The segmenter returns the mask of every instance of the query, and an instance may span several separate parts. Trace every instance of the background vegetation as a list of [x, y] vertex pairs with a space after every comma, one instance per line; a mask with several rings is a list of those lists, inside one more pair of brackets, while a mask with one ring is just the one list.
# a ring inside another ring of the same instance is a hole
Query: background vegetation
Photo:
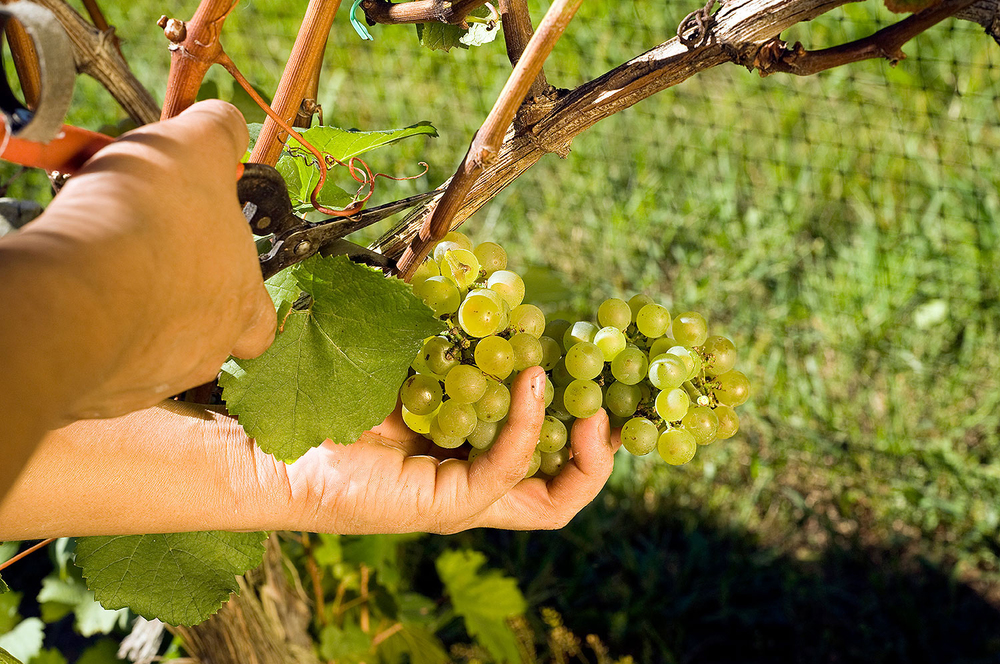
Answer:
[[[764, 79], [733, 66], [712, 70], [614, 117], [577, 139], [566, 161], [550, 155], [467, 224], [469, 235], [503, 243], [547, 309], [589, 318], [603, 297], [645, 291], [670, 307], [700, 310], [741, 348], [741, 364], [755, 386], [737, 438], [701, 451], [694, 462], [677, 470], [648, 459], [621, 459], [607, 491], [565, 530], [554, 533], [473, 532], [448, 538], [423, 538], [405, 549], [416, 580], [438, 550], [461, 542], [488, 552], [491, 563], [518, 577], [531, 604], [557, 608], [573, 631], [598, 633], [615, 654], [632, 653], [639, 662], [846, 662], [1000, 662], [1000, 278], [999, 47], [973, 24], [948, 21], [905, 48], [910, 57], [895, 67], [870, 61], [805, 79], [781, 76]], [[425, 180], [382, 187], [383, 199], [437, 184], [451, 173], [510, 70], [500, 44], [447, 54], [419, 48], [412, 27], [375, 27], [375, 42], [361, 42], [341, 15], [328, 51], [320, 98], [327, 123], [374, 130], [432, 120], [442, 135], [434, 141], [405, 143], [373, 168], [401, 174], [415, 172], [421, 158], [432, 165]], [[587, 2], [546, 66], [550, 84], [569, 88], [666, 39], [693, 4]], [[228, 51], [255, 84], [273, 90], [293, 39], [301, 10], [279, 0], [242, 1], [223, 34]], [[106, 6], [136, 73], [162, 98], [169, 57], [154, 21], [166, 7], [146, 0]], [[798, 27], [785, 38], [819, 47], [859, 37], [894, 19], [879, 5], [867, 1]], [[81, 79], [72, 121], [93, 128], [121, 117], [103, 91]], [[41, 192], [40, 181], [22, 177], [10, 191]], [[219, 71], [213, 77], [223, 98], [232, 93], [230, 81]], [[169, 9], [188, 18], [197, 2], [184, 0]]]

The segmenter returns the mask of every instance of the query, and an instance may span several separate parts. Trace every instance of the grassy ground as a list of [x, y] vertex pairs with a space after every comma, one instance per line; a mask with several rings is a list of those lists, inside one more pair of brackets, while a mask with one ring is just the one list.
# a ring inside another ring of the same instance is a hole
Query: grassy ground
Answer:
[[[711, 71], [620, 114], [577, 139], [567, 160], [548, 157], [468, 223], [472, 236], [499, 240], [565, 312], [589, 316], [602, 297], [645, 291], [673, 308], [698, 309], [737, 344], [755, 390], [737, 439], [702, 450], [695, 461], [680, 470], [623, 458], [607, 495], [559, 534], [470, 534], [457, 539], [487, 548], [522, 577], [535, 602], [559, 607], [570, 627], [606, 635], [613, 653], [633, 652], [644, 661], [997, 661], [1000, 657], [1000, 448], [1000, 276], [1000, 150], [1000, 50], [976, 25], [947, 22], [907, 47], [910, 57], [895, 68], [871, 61], [806, 79], [759, 78], [733, 66]], [[451, 172], [507, 74], [501, 46], [447, 54], [420, 50], [410, 27], [377, 27], [375, 43], [361, 43], [340, 16], [320, 95], [328, 123], [372, 129], [432, 120], [443, 135], [432, 142], [405, 145], [373, 167], [405, 175], [423, 158], [433, 165], [426, 181], [400, 185], [397, 193], [439, 182]], [[665, 39], [693, 6], [597, 2], [586, 4], [547, 68], [551, 83], [568, 88]], [[296, 28], [286, 2], [242, 2], [223, 36], [229, 51], [253, 81], [272, 90]], [[139, 76], [161, 96], [168, 59], [154, 22], [162, 7], [141, 2], [107, 7]], [[891, 17], [867, 2], [798, 28], [786, 38], [821, 47], [862, 35]], [[116, 118], [114, 109], [90, 83], [80, 86], [73, 120], [92, 127]], [[184, 0], [174, 14], [187, 17], [195, 3]]]

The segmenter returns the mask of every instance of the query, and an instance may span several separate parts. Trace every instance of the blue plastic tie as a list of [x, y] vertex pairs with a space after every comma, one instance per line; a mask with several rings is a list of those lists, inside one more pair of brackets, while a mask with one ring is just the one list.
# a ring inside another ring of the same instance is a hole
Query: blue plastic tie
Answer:
[[357, 18], [356, 13], [360, 6], [362, 0], [354, 0], [350, 14], [350, 20], [352, 25], [362, 40], [369, 40], [373, 41], [374, 39], [368, 30], [365, 24]]

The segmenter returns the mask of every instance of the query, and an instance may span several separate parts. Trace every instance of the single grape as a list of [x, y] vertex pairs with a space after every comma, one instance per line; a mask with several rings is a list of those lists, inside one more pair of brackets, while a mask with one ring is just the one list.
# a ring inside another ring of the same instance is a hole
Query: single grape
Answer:
[[562, 356], [562, 348], [556, 340], [550, 337], [542, 335], [539, 340], [542, 350], [542, 359], [540, 365], [546, 371], [552, 371]]
[[648, 354], [650, 361], [657, 359], [661, 355], [666, 353], [675, 343], [674, 339], [667, 337], [660, 337], [653, 341], [649, 349]]
[[700, 355], [693, 352], [692, 354], [693, 366], [687, 380], [690, 380], [696, 377], [699, 377], [702, 371], [703, 365], [703, 361]]
[[477, 290], [470, 292], [460, 306], [458, 312], [458, 322], [462, 329], [472, 337], [484, 337], [494, 334], [499, 328], [504, 316], [502, 308], [490, 297]]
[[626, 348], [617, 355], [611, 363], [611, 370], [615, 379], [628, 385], [635, 385], [647, 376], [648, 360], [645, 353], [637, 348]]
[[622, 331], [624, 331], [632, 320], [631, 310], [626, 302], [618, 298], [611, 298], [604, 301], [600, 306], [598, 310], [598, 321], [602, 327], [614, 327]]
[[488, 276], [497, 271], [506, 269], [508, 257], [506, 252], [499, 244], [492, 242], [483, 242], [475, 247], [474, 253], [479, 261], [481, 267]]
[[552, 453], [544, 452], [540, 452], [540, 461], [539, 472], [546, 475], [553, 477], [559, 474], [569, 461], [570, 457], [570, 448], [564, 447]]
[[704, 369], [706, 376], [711, 377], [725, 373], [733, 369], [737, 360], [737, 350], [732, 341], [722, 336], [709, 336], [702, 349], [705, 357]]
[[509, 320], [508, 328], [513, 332], [522, 332], [527, 333], [537, 338], [541, 337], [545, 328], [545, 317], [542, 311], [537, 306], [529, 304], [519, 304], [511, 310]]
[[560, 358], [551, 372], [551, 378], [555, 385], [558, 386], [564, 387], [575, 379], [567, 370], [565, 366], [565, 362], [564, 358]]
[[497, 292], [506, 300], [511, 309], [515, 308], [522, 303], [525, 291], [525, 286], [521, 277], [514, 272], [507, 270], [498, 270], [488, 277], [487, 284], [488, 288]]
[[542, 360], [542, 348], [538, 339], [527, 333], [517, 333], [511, 337], [509, 341], [514, 353], [514, 370], [521, 371], [529, 367], [539, 365]]
[[675, 345], [670, 347], [665, 354], [677, 357], [684, 363], [688, 375], [690, 376], [694, 371], [696, 367], [695, 358], [695, 353], [684, 347]]
[[547, 321], [545, 330], [543, 334], [557, 341], [562, 349], [562, 341], [567, 330], [571, 325], [571, 323], [564, 319], [559, 318]]
[[584, 341], [589, 342], [593, 341], [598, 329], [594, 324], [587, 321], [579, 321], [569, 326], [565, 332], [562, 339], [564, 350], [568, 351], [574, 344]]
[[440, 380], [443, 380], [444, 376], [436, 374], [431, 370], [427, 364], [426, 358], [422, 352], [419, 352], [416, 356], [411, 364], [411, 367], [415, 372], [426, 375], [431, 376]]
[[595, 335], [593, 343], [597, 345], [603, 353], [604, 361], [609, 362], [613, 360], [619, 353], [627, 347], [627, 340], [624, 334], [619, 328], [612, 326], [607, 326], [599, 330]]
[[478, 279], [480, 270], [479, 262], [472, 251], [465, 249], [452, 249], [445, 252], [439, 264], [441, 275], [453, 281], [459, 288], [467, 289]]
[[488, 380], [479, 368], [469, 365], [460, 364], [449, 371], [445, 379], [445, 392], [455, 403], [468, 404], [476, 402], [483, 396], [487, 388]]
[[433, 412], [442, 401], [442, 390], [440, 382], [435, 378], [421, 374], [416, 374], [406, 379], [402, 385], [399, 392], [402, 403], [410, 412], [416, 415], [426, 415]]
[[553, 400], [547, 408], [547, 412], [561, 420], [565, 421], [573, 418], [566, 409], [564, 402], [565, 386], [556, 385], [554, 388]]
[[467, 437], [469, 444], [474, 448], [482, 450], [486, 449], [492, 445], [498, 435], [501, 428], [500, 422], [490, 422], [482, 420], [478, 420], [475, 429]]
[[655, 410], [665, 421], [672, 422], [681, 420], [687, 413], [690, 406], [690, 398], [687, 392], [679, 387], [674, 389], [661, 391], [657, 396], [655, 400]]
[[679, 387], [688, 379], [688, 371], [683, 361], [675, 355], [664, 354], [663, 356], [650, 363], [647, 374], [649, 382], [656, 388], [661, 390]]
[[458, 288], [451, 280], [441, 276], [431, 276], [413, 287], [413, 293], [418, 297], [433, 311], [435, 316], [442, 316], [451, 314], [458, 310], [461, 298]]
[[433, 276], [440, 276], [440, 271], [436, 262], [426, 258], [415, 271], [411, 280], [411, 285], [415, 288], [420, 283]]
[[449, 340], [443, 337], [436, 336], [426, 341], [421, 351], [424, 362], [433, 374], [444, 376], [454, 367], [459, 364], [458, 351]]
[[717, 400], [721, 403], [732, 407], [736, 407], [746, 402], [749, 397], [750, 385], [748, 378], [740, 371], [733, 370], [717, 376], [713, 379], [714, 387], [714, 394]]
[[[459, 403], [453, 400], [445, 400], [441, 405], [434, 420], [441, 433], [446, 436], [464, 439], [475, 430], [478, 419], [472, 405], [467, 403]], [[432, 424], [431, 436], [433, 440], [434, 425]]]
[[441, 405], [433, 411], [425, 415], [417, 415], [407, 410], [405, 406], [402, 409], [402, 418], [407, 427], [416, 433], [424, 435], [429, 434], [432, 421], [434, 420]]
[[467, 462], [472, 463], [478, 458], [487, 452], [489, 448], [477, 448], [473, 447], [469, 452]]
[[491, 422], [498, 422], [508, 415], [511, 399], [509, 389], [500, 382], [488, 379], [486, 389], [482, 397], [474, 403], [474, 409], [479, 420]]
[[700, 346], [705, 343], [708, 337], [708, 324], [704, 317], [700, 314], [696, 312], [685, 312], [677, 315], [674, 319], [672, 328], [673, 336], [677, 343], [683, 346], [688, 347]]
[[531, 477], [537, 473], [540, 467], [541, 461], [541, 453], [539, 450], [535, 449], [530, 460], [528, 469], [525, 475], [525, 478]]
[[588, 380], [594, 379], [603, 371], [605, 362], [603, 352], [596, 344], [588, 342], [581, 342], [574, 345], [568, 350], [564, 359], [566, 369], [575, 379]]
[[498, 379], [502, 380], [508, 377], [514, 368], [514, 351], [509, 341], [499, 336], [489, 336], [480, 340], [476, 345], [474, 352], [474, 359], [477, 366], [485, 373]]
[[669, 429], [660, 435], [657, 444], [658, 454], [670, 465], [681, 465], [690, 461], [694, 456], [697, 450], [697, 444], [693, 436], [688, 432], [682, 429]]
[[720, 422], [718, 416], [711, 408], [704, 406], [696, 406], [689, 409], [688, 413], [682, 418], [682, 428], [690, 433], [699, 445], [708, 445], [716, 439]]
[[636, 324], [640, 333], [650, 338], [656, 338], [660, 337], [666, 333], [671, 323], [670, 315], [667, 309], [654, 303], [643, 306], [636, 316]]
[[590, 417], [600, 410], [604, 396], [599, 385], [592, 381], [578, 379], [566, 386], [563, 396], [564, 405], [568, 413], [574, 417], [581, 419]]
[[565, 447], [568, 437], [568, 433], [565, 425], [558, 419], [551, 415], [547, 415], [543, 421], [539, 436], [539, 441], [536, 447], [543, 452], [554, 452]]
[[719, 427], [717, 433], [717, 438], [721, 440], [725, 440], [730, 438], [735, 435], [739, 428], [739, 417], [733, 408], [729, 406], [720, 404], [714, 409], [719, 421]]
[[631, 321], [629, 322], [635, 323], [638, 312], [645, 306], [649, 304], [654, 304], [653, 299], [645, 294], [640, 293], [633, 296], [628, 302], [631, 313]]
[[440, 275], [440, 264], [447, 252], [450, 251], [464, 248], [460, 244], [455, 242], [442, 240], [435, 245], [431, 253], [433, 259], [438, 265], [439, 273]]
[[641, 391], [639, 387], [635, 385], [628, 385], [619, 381], [615, 381], [608, 388], [604, 397], [604, 402], [608, 409], [612, 413], [621, 417], [627, 417], [634, 414], [641, 399]]
[[623, 447], [630, 453], [637, 456], [643, 456], [651, 452], [656, 448], [660, 434], [655, 424], [647, 418], [636, 417], [628, 420], [621, 428], [620, 437]]
[[546, 408], [551, 404], [554, 398], [554, 392], [555, 388], [554, 385], [548, 377], [546, 376], [545, 388], [543, 401]]
[[461, 446], [465, 441], [465, 437], [446, 435], [440, 428], [439, 422], [436, 418], [431, 424], [429, 435], [430, 439], [439, 447], [447, 449], [455, 449]]

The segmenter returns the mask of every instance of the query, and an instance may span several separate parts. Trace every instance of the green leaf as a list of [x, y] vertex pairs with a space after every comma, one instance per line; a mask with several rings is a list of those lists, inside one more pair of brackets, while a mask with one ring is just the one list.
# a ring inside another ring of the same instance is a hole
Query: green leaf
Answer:
[[71, 611], [75, 614], [75, 624], [78, 632], [86, 638], [97, 634], [107, 634], [117, 627], [125, 628], [128, 613], [126, 609], [110, 610], [103, 608], [96, 600], [94, 595], [81, 580], [73, 576], [62, 578], [55, 574], [43, 579], [42, 588], [36, 599], [41, 604], [43, 619], [47, 622], [54, 622]]
[[430, 631], [418, 625], [408, 624], [404, 622], [402, 628], [379, 645], [378, 653], [383, 664], [403, 664], [407, 662], [411, 664], [445, 664], [451, 661], [440, 640]]
[[76, 663], [77, 664], [117, 664], [124, 661], [117, 657], [117, 653], [119, 644], [110, 638], [105, 638], [83, 651]]
[[[252, 360], [231, 359], [224, 367], [220, 381], [228, 409], [263, 450], [282, 460], [291, 461], [328, 439], [339, 444], [353, 444], [364, 431], [380, 423], [395, 407], [397, 391], [424, 339], [441, 331], [444, 326], [402, 281], [383, 277], [381, 272], [349, 261], [345, 256], [326, 258], [317, 255], [290, 269], [296, 287], [283, 276], [277, 302], [279, 325], [273, 345], [261, 356]], [[289, 301], [297, 290], [312, 296], [312, 303], [303, 310], [289, 309]]]
[[94, 591], [97, 600], [107, 609], [128, 608], [148, 619], [157, 618], [172, 625], [192, 625], [203, 621], [220, 608], [238, 588], [235, 577], [259, 565], [263, 557], [266, 532], [238, 533], [209, 531], [205, 532], [82, 538], [78, 540], [76, 564], [81, 567], [88, 586]]
[[398, 562], [399, 544], [417, 539], [422, 536], [419, 532], [399, 535], [369, 535], [345, 538], [341, 540], [343, 560], [348, 563], [359, 564], [363, 563], [373, 570], [380, 583], [395, 594], [399, 588], [400, 580], [400, 573]]
[[[416, 24], [417, 36], [420, 44], [432, 50], [441, 50], [446, 52], [455, 47], [467, 49], [471, 46], [480, 46], [493, 41], [500, 32], [499, 25], [495, 24], [491, 27], [483, 22], [469, 21], [469, 28], [463, 28], [457, 25], [435, 22], [423, 24]], [[484, 18], [490, 16], [490, 11], [484, 7], [480, 7], [472, 11], [470, 16]]]
[[28, 662], [41, 651], [44, 637], [44, 624], [39, 618], [28, 618], [21, 622], [13, 629], [0, 637], [0, 650], [5, 650], [11, 656], [24, 662]]
[[0, 596], [0, 635], [10, 631], [21, 621], [21, 617], [18, 611], [23, 594], [19, 592], [8, 592]]
[[57, 649], [43, 649], [34, 657], [30, 660], [28, 664], [68, 664], [66, 659]]
[[9, 587], [3, 579], [4, 578], [0, 577], [0, 594], [3, 594], [9, 592], [10, 588]]
[[450, 598], [455, 612], [463, 617], [468, 633], [490, 652], [493, 658], [501, 662], [518, 662], [519, 655], [515, 636], [507, 624], [507, 619], [523, 614], [526, 609], [526, 602], [514, 579], [504, 576], [494, 569], [481, 574], [479, 569], [486, 561], [485, 555], [477, 551], [445, 551], [436, 561], [436, 568]]
[[348, 624], [342, 629], [330, 624], [321, 630], [319, 650], [321, 657], [325, 660], [335, 660], [339, 662], [352, 662], [359, 661], [369, 654], [372, 646], [371, 637], [354, 624]]
[[[319, 178], [318, 170], [311, 163], [311, 154], [308, 163], [301, 157], [287, 154], [281, 156], [276, 164], [276, 168], [285, 180], [291, 201], [294, 206], [310, 203], [312, 194]], [[332, 174], [328, 172], [327, 178], [317, 197], [318, 203], [326, 207], [339, 209], [352, 205], [353, 197], [333, 182]]]
[[19, 660], [12, 656], [12, 655], [2, 648], [0, 648], [0, 664], [22, 664]]

